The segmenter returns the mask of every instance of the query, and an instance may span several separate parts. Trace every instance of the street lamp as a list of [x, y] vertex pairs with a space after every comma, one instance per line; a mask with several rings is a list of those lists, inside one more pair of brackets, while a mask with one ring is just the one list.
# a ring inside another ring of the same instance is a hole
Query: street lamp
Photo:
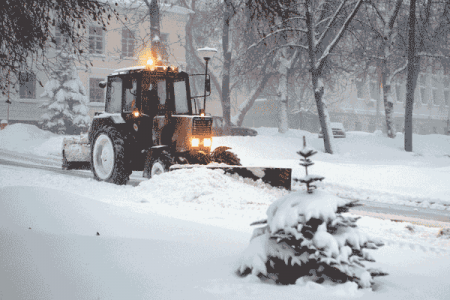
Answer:
[[209, 91], [210, 91], [210, 87], [208, 79], [208, 63], [211, 58], [216, 54], [217, 50], [217, 49], [206, 47], [196, 50], [198, 51], [200, 55], [205, 61], [205, 82], [204, 97], [204, 101], [203, 112], [204, 114], [206, 104], [206, 100], [207, 86], [209, 87]]

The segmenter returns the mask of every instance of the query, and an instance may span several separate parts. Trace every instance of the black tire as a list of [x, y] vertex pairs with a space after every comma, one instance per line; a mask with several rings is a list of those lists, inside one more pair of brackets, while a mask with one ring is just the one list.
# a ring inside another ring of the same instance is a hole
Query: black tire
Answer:
[[122, 185], [126, 184], [131, 173], [131, 162], [127, 154], [126, 145], [126, 137], [122, 135], [119, 131], [112, 127], [104, 126], [98, 129], [93, 136], [93, 141], [91, 144], [91, 169], [96, 180]]
[[155, 157], [152, 157], [150, 166], [150, 170], [147, 175], [147, 178], [151, 178], [153, 177], [169, 171], [170, 166], [174, 164], [173, 160], [169, 153], [166, 151], [162, 151], [160, 154]]

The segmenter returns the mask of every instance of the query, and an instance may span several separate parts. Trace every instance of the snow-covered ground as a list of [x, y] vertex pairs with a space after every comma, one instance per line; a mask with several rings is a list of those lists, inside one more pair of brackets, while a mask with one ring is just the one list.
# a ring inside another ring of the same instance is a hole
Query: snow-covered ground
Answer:
[[[437, 237], [441, 229], [364, 217], [357, 222], [358, 226], [369, 235], [383, 239], [387, 245], [372, 253], [376, 261], [373, 265], [389, 272], [389, 276], [376, 278], [375, 292], [368, 289], [358, 290], [353, 282], [339, 285], [307, 283], [290, 286], [277, 286], [262, 283], [252, 277], [240, 278], [233, 274], [238, 258], [249, 242], [252, 230], [250, 223], [264, 218], [268, 205], [288, 192], [226, 176], [217, 170], [180, 170], [164, 174], [135, 186], [119, 186], [42, 170], [0, 165], [0, 299], [279, 299], [331, 299], [449, 299], [450, 237]], [[313, 159], [312, 173], [326, 176], [322, 188], [348, 198], [426, 206], [448, 210], [450, 200], [450, 138], [442, 135], [414, 136], [414, 154], [402, 151], [402, 137], [391, 140], [377, 134], [349, 132], [347, 139], [336, 140], [337, 153], [333, 155], [323, 154], [323, 141], [318, 139], [316, 134], [292, 130], [285, 136], [270, 128], [260, 128], [258, 137], [222, 137], [213, 139], [213, 146], [226, 145], [238, 153], [244, 165], [267, 165], [293, 168], [294, 177], [303, 175], [296, 152], [302, 148], [302, 135], [306, 136], [308, 145], [320, 151]], [[51, 158], [60, 158], [62, 137], [44, 132], [33, 126], [17, 124], [0, 131], [0, 149]]]

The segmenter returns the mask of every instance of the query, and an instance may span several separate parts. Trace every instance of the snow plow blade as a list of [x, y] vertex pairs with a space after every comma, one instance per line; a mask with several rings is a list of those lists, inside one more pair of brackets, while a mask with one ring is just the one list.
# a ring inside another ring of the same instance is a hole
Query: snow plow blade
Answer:
[[291, 190], [291, 181], [292, 169], [288, 168], [257, 167], [249, 167], [229, 165], [216, 165], [212, 164], [210, 165], [174, 165], [170, 167], [170, 171], [182, 169], [199, 168], [218, 169], [222, 169], [227, 174], [236, 174], [244, 178], [249, 178], [256, 181], [260, 179], [264, 182], [274, 187], [278, 187], [288, 189], [286, 190]]
[[75, 137], [67, 137], [63, 139], [62, 156], [62, 169], [64, 170], [79, 169], [90, 170], [90, 147], [88, 141], [87, 134], [86, 134]]

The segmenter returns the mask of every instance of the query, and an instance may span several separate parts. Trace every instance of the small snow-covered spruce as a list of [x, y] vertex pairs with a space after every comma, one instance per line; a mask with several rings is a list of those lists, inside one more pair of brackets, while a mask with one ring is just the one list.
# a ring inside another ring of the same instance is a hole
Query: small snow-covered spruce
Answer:
[[304, 158], [299, 159], [301, 160], [300, 165], [304, 167], [305, 167], [305, 171], [306, 175], [302, 178], [296, 179], [298, 178], [294, 178], [294, 181], [304, 183], [306, 184], [308, 193], [312, 193], [314, 189], [318, 188], [314, 185], [312, 183], [316, 181], [321, 181], [325, 178], [324, 177], [316, 175], [312, 175], [308, 174], [308, 167], [314, 165], [314, 163], [308, 158], [318, 153], [315, 150], [306, 146], [306, 140], [304, 135], [303, 138], [303, 149], [297, 152], [297, 153]]
[[[250, 225], [266, 225], [255, 229], [249, 245], [241, 257], [236, 272], [240, 276], [250, 275], [259, 277], [262, 281], [273, 282], [280, 284], [293, 284], [308, 281], [319, 283], [326, 281], [337, 283], [354, 282], [361, 288], [369, 288], [374, 284], [373, 277], [389, 275], [378, 269], [365, 268], [364, 262], [375, 262], [368, 250], [374, 250], [383, 245], [382, 241], [368, 237], [358, 229], [356, 223], [359, 218], [343, 215], [350, 208], [358, 205], [355, 200], [346, 200], [322, 190], [312, 190], [304, 191], [296, 191], [282, 197], [271, 204], [267, 211], [267, 219], [255, 222]], [[313, 163], [308, 159], [312, 152], [304, 145], [302, 152], [305, 156], [304, 165], [309, 166]]]
[[90, 118], [88, 114], [89, 110], [87, 105], [88, 101], [87, 94], [79, 78], [74, 62], [74, 56], [63, 50], [58, 52], [57, 57], [57, 65], [49, 80], [44, 87], [44, 92], [39, 96], [47, 100], [41, 107], [47, 110], [41, 117], [40, 123], [44, 129], [61, 134], [77, 134], [86, 130], [89, 126]]

